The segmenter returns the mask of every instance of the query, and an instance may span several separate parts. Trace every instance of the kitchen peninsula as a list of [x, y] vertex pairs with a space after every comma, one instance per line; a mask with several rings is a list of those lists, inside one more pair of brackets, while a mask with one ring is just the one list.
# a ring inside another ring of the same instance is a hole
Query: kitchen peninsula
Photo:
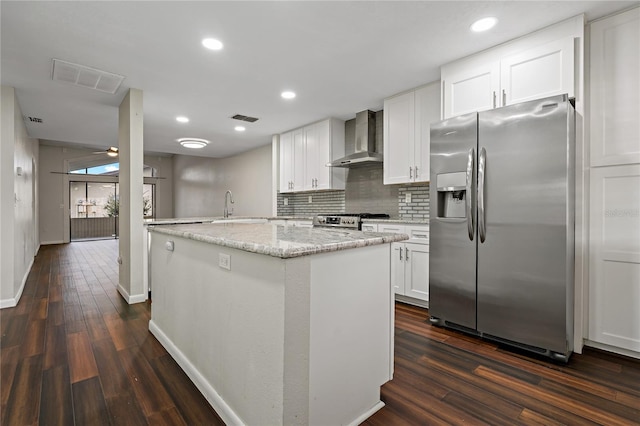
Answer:
[[379, 398], [380, 386], [393, 377], [393, 294], [390, 283], [390, 243], [407, 239], [406, 235], [296, 227], [264, 223], [205, 223], [158, 226], [150, 229], [150, 275], [153, 291], [151, 331], [185, 371], [227, 424], [267, 425], [290, 424], [321, 425], [358, 424], [384, 405]]

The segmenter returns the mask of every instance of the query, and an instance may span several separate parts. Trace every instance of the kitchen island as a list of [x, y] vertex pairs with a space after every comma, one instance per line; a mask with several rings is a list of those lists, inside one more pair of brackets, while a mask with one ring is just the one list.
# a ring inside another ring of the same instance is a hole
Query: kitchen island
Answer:
[[321, 425], [358, 424], [384, 405], [379, 398], [380, 386], [393, 377], [393, 294], [390, 283], [390, 247], [392, 242], [404, 240], [406, 235], [362, 232], [251, 223], [162, 225], [150, 229], [150, 270], [153, 293], [151, 331], [180, 365], [227, 424], [270, 425], [288, 424]]

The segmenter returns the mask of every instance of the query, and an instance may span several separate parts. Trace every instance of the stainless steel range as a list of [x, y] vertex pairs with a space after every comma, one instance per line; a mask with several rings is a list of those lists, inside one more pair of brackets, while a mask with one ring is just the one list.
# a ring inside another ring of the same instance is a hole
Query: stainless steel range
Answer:
[[386, 214], [360, 213], [339, 213], [337, 214], [325, 214], [317, 215], [313, 220], [313, 227], [344, 228], [360, 230], [362, 229], [362, 219], [388, 219], [390, 215]]

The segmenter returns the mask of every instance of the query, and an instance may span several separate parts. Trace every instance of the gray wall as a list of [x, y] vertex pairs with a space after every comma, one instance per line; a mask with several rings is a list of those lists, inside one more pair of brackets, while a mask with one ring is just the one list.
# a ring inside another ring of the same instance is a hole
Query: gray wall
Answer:
[[[34, 258], [39, 246], [38, 231], [38, 165], [39, 151], [38, 140], [29, 138], [24, 124], [20, 107], [15, 96], [15, 91], [13, 87], [1, 86], [1, 107], [0, 172], [1, 176], [0, 223], [0, 307], [15, 306], [21, 294]], [[21, 171], [17, 172], [19, 166]]]
[[269, 144], [235, 156], [221, 159], [178, 155], [174, 156], [173, 180], [174, 198], [174, 213], [176, 217], [201, 217], [222, 216], [224, 208], [224, 197], [227, 190], [232, 191], [235, 202], [232, 206], [234, 216], [271, 216], [272, 204], [272, 145]]
[[[96, 150], [58, 146], [40, 143], [40, 172], [39, 176], [40, 194], [40, 240], [42, 244], [62, 243], [69, 240], [68, 228], [66, 224], [65, 209], [68, 209], [68, 179], [66, 175], [51, 172], [65, 172], [65, 161], [91, 156]], [[172, 165], [173, 161], [171, 157], [145, 156], [144, 163], [157, 169], [157, 176], [165, 179], [155, 179], [156, 189], [156, 218], [173, 218], [173, 169]]]

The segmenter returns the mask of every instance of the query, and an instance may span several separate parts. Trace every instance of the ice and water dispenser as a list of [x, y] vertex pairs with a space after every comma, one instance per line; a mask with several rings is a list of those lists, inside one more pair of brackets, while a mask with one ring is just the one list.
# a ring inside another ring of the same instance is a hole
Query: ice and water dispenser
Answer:
[[446, 218], [466, 218], [465, 210], [467, 193], [467, 173], [463, 172], [453, 172], [449, 173], [438, 174], [436, 183], [437, 191], [437, 217]]

